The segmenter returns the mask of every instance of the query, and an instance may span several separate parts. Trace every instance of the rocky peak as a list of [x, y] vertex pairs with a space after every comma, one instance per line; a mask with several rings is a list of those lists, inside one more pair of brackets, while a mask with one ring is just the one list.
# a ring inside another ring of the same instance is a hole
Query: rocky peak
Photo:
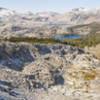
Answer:
[[8, 10], [6, 8], [0, 7], [0, 10]]
[[82, 11], [86, 9], [82, 7], [80, 8], [75, 8], [71, 10], [73, 11]]

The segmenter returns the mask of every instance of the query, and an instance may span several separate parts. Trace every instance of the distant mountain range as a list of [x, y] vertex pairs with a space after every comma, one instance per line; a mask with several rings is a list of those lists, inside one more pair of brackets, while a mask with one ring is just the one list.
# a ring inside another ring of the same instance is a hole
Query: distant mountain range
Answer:
[[16, 21], [16, 24], [23, 24], [28, 23], [28, 22], [32, 24], [33, 22], [33, 24], [35, 23], [39, 24], [37, 23], [41, 24], [39, 23], [44, 24], [54, 23], [58, 24], [56, 23], [61, 24], [59, 23], [64, 24], [88, 24], [94, 22], [100, 22], [100, 8], [91, 9], [79, 8], [72, 9], [71, 11], [64, 13], [48, 12], [43, 12], [33, 13], [31, 12], [19, 13], [15, 11], [9, 10], [5, 8], [0, 8], [0, 21], [4, 23], [10, 22], [11, 23], [15, 23]]
[[[47, 12], [40, 12], [34, 13], [29, 11], [24, 13], [20, 13], [15, 11], [4, 8], [0, 8], [0, 38], [3, 37], [20, 36], [27, 36], [44, 37], [51, 37], [55, 34], [53, 33], [74, 33], [72, 32], [79, 34], [87, 34], [91, 33], [91, 29], [93, 29], [85, 24], [98, 23], [96, 26], [100, 25], [100, 8], [91, 9], [79, 8], [72, 9], [71, 11], [65, 13]], [[66, 28], [69, 27], [75, 26], [77, 25], [82, 25], [82, 27], [76, 28], [73, 29], [75, 30], [70, 29], [70, 30]], [[100, 30], [95, 31], [98, 32], [100, 31]], [[86, 25], [87, 26], [84, 26], [84, 24]], [[94, 29], [96, 29], [95, 28], [93, 25]], [[83, 26], [85, 27], [83, 28]]]

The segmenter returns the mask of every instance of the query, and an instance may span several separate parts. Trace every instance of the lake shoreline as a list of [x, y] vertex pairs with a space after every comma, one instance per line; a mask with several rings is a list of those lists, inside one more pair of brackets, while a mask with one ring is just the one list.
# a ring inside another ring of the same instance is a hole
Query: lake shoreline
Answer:
[[61, 39], [59, 40], [68, 39], [77, 39], [87, 37], [87, 35], [77, 35], [73, 34], [69, 35], [70, 34], [66, 35], [61, 36], [63, 35], [61, 35], [55, 36], [55, 39]]

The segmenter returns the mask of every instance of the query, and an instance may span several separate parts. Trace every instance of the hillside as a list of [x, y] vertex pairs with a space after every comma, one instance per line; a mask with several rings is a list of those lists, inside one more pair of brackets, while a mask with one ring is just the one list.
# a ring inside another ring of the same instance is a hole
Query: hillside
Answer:
[[77, 25], [70, 27], [68, 27], [69, 33], [73, 34], [86, 35], [93, 34], [100, 33], [100, 24], [98, 23], [92, 23], [88, 24], [85, 24]]
[[100, 73], [100, 61], [94, 58], [92, 54], [87, 53], [82, 50], [68, 45], [56, 44], [51, 44], [47, 45], [43, 44], [39, 44], [19, 43], [11, 43], [7, 42], [5, 43], [1, 43], [0, 46], [0, 99], [9, 100], [23, 100], [21, 99], [28, 100], [34, 100], [32, 99], [39, 100], [52, 100], [50, 99], [59, 100], [70, 100], [74, 100], [78, 98], [78, 99], [83, 100], [83, 99], [88, 100], [92, 99], [96, 100], [100, 100], [100, 83], [99, 85], [100, 79], [99, 81]]

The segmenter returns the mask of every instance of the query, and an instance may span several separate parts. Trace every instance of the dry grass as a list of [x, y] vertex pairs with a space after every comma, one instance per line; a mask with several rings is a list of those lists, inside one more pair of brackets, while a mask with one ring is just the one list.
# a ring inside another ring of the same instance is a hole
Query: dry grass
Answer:
[[100, 82], [100, 68], [93, 69], [93, 68], [90, 69], [86, 68], [82, 68], [79, 66], [72, 66], [68, 68], [66, 73], [67, 75], [66, 76], [66, 80], [74, 83], [73, 84], [73, 85], [68, 84], [68, 85], [70, 88], [79, 89], [84, 89], [86, 93], [87, 92], [88, 92], [89, 89], [96, 89], [100, 88], [99, 85], [98, 85], [95, 83], [93, 82]]
[[84, 72], [83, 77], [84, 75], [84, 80], [87, 81], [94, 80], [97, 75], [96, 71], [92, 69], [87, 72], [82, 71]]

